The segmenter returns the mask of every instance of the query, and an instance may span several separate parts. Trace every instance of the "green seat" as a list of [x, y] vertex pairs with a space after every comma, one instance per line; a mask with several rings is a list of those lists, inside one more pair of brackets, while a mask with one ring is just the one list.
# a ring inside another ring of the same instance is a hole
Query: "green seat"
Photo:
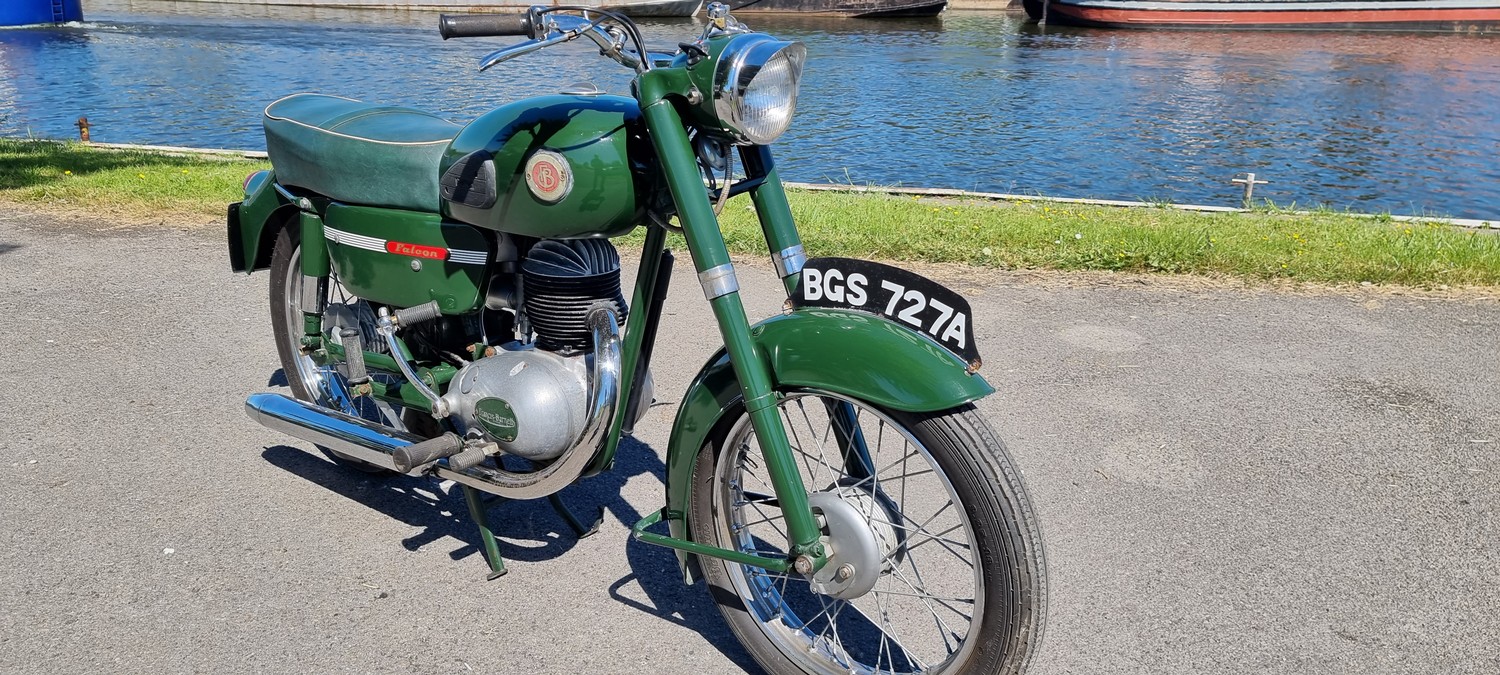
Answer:
[[430, 113], [408, 108], [375, 105], [333, 96], [314, 94], [296, 94], [276, 101], [265, 109], [264, 127], [268, 153], [279, 183], [309, 190], [341, 202], [434, 212], [440, 211], [439, 188], [439, 163], [447, 147], [461, 128]]

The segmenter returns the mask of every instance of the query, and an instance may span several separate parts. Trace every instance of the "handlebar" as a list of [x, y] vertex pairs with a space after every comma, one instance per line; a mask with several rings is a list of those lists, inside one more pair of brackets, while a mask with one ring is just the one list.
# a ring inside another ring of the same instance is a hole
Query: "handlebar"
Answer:
[[[631, 69], [642, 72], [671, 63], [676, 54], [646, 51], [639, 31], [629, 18], [608, 11], [569, 7], [546, 7], [537, 5], [520, 14], [440, 15], [439, 32], [443, 39], [462, 37], [523, 36], [530, 40], [506, 46], [489, 54], [481, 60], [480, 70], [484, 71], [500, 63], [543, 48], [581, 38], [587, 38], [598, 46], [601, 54]], [[635, 49], [627, 48], [627, 42], [634, 43]], [[716, 25], [711, 22], [704, 35]]]
[[531, 12], [517, 14], [469, 15], [440, 15], [439, 32], [444, 40], [453, 38], [514, 36], [534, 37], [534, 27]]

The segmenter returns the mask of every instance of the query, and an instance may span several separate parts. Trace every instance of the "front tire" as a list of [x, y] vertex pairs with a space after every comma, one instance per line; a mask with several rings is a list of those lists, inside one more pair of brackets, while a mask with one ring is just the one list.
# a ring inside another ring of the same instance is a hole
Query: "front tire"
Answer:
[[[1018, 472], [1001, 442], [970, 404], [931, 414], [898, 413], [826, 392], [788, 392], [778, 403], [804, 484], [816, 499], [838, 498], [862, 515], [881, 550], [879, 577], [865, 595], [844, 600], [817, 592], [807, 579], [699, 556], [705, 579], [731, 630], [762, 667], [775, 674], [816, 673], [933, 672], [979, 674], [1022, 673], [1041, 640], [1046, 598], [1045, 565], [1039, 526]], [[692, 537], [703, 544], [785, 558], [786, 532], [749, 418], [741, 410], [700, 453], [694, 470], [691, 510]], [[824, 544], [833, 551], [831, 565], [839, 564], [840, 540], [830, 537], [834, 515], [824, 512]], [[862, 437], [868, 460], [852, 460], [847, 439]]]

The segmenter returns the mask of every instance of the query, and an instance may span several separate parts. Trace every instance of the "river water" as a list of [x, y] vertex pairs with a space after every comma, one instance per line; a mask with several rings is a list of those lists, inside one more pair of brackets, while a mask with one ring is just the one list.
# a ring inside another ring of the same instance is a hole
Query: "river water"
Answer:
[[[1236, 205], [1241, 189], [1228, 181], [1241, 171], [1271, 180], [1256, 193], [1279, 204], [1484, 218], [1500, 217], [1500, 37], [1382, 33], [1120, 31], [1033, 26], [1005, 13], [953, 12], [925, 21], [753, 17], [754, 28], [806, 42], [810, 55], [795, 124], [775, 150], [787, 179]], [[436, 14], [405, 11], [306, 10], [139, 0], [85, 0], [86, 25], [0, 30], [0, 134], [75, 137], [74, 120], [87, 115], [96, 141], [261, 149], [260, 114], [266, 103], [290, 92], [314, 91], [431, 109], [459, 122], [510, 100], [586, 81], [623, 93], [629, 74], [581, 44], [552, 48], [477, 74], [477, 58], [509, 39], [441, 41], [435, 34]], [[686, 19], [643, 22], [648, 43], [666, 48], [697, 33], [701, 24]]]

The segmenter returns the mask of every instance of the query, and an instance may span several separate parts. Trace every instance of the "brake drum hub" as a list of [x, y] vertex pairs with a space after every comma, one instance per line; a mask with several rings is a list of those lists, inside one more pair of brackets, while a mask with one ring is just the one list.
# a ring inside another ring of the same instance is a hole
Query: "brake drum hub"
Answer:
[[815, 591], [833, 597], [847, 600], [860, 597], [872, 590], [882, 574], [889, 570], [888, 561], [894, 557], [901, 542], [895, 527], [890, 522], [892, 517], [872, 493], [857, 487], [840, 487], [809, 495], [809, 503], [814, 511], [822, 516], [827, 534], [824, 541], [829, 551], [828, 562], [811, 577], [810, 584]]

